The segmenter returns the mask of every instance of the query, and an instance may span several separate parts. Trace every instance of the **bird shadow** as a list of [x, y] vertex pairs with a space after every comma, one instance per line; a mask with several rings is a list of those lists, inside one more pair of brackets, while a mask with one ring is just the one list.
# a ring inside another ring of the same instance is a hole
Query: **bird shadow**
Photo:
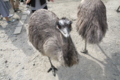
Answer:
[[97, 59], [91, 55], [89, 54], [85, 55], [87, 56], [91, 58], [92, 59], [89, 59], [83, 56], [80, 57], [80, 63], [70, 68], [64, 67], [62, 67], [62, 66], [58, 68], [58, 70], [57, 75], [59, 80], [119, 80], [120, 78], [120, 53], [114, 53], [110, 59], [110, 57], [106, 55], [105, 51], [102, 49], [100, 45], [97, 45], [102, 52], [106, 57], [105, 61], [101, 61], [98, 59]]
[[[100, 70], [102, 74], [101, 67], [99, 66], [100, 65], [95, 62], [86, 58], [86, 57], [81, 56], [80, 59], [80, 63], [76, 65], [74, 65], [74, 66], [69, 68], [67, 67], [62, 67], [62, 66], [58, 68], [57, 77], [58, 75], [58, 80], [92, 80], [92, 76], [97, 76], [97, 75]], [[100, 73], [98, 78], [102, 77], [102, 76]], [[93, 71], [96, 69], [98, 71]], [[94, 69], [92, 68], [94, 65]]]
[[119, 80], [120, 78], [120, 52], [114, 53], [112, 54], [111, 59], [99, 44], [97, 44], [98, 47], [105, 56], [106, 57], [105, 61], [100, 61], [100, 60], [93, 57], [92, 55], [88, 54], [88, 56], [95, 60], [99, 63], [103, 65], [105, 68], [105, 72], [106, 74], [104, 75], [109, 75], [108, 79], [109, 78], [108, 80]]

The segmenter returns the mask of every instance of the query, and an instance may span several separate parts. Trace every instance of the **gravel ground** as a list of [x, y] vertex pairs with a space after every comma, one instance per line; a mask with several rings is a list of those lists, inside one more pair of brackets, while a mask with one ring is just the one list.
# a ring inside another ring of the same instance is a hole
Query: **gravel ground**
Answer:
[[[41, 55], [37, 50], [33, 48], [29, 42], [27, 32], [29, 17], [30, 16], [28, 16], [22, 29], [22, 32], [18, 35], [14, 35], [13, 33], [18, 23], [18, 21], [17, 21], [13, 24], [6, 24], [5, 20], [0, 21], [0, 72], [0, 80], [120, 80], [120, 13], [115, 12], [117, 8], [120, 4], [120, 0], [103, 0], [106, 6], [107, 10], [107, 14], [108, 26], [109, 28], [105, 37], [102, 42], [98, 45], [94, 45], [88, 44], [89, 55], [82, 54], [80, 51], [84, 48], [84, 42], [81, 37], [80, 37], [76, 31], [76, 28], [77, 8], [79, 4], [80, 0], [55, 0], [55, 2], [54, 3], [50, 2], [48, 3], [48, 7], [51, 11], [55, 12], [58, 17], [60, 18], [64, 16], [72, 20], [73, 22], [73, 26], [72, 24], [73, 29], [71, 33], [71, 36], [76, 47], [78, 52], [79, 52], [80, 60], [79, 64], [69, 68], [61, 66], [58, 62], [54, 61], [52, 61], [54, 65], [58, 68], [57, 76], [55, 78], [50, 71], [50, 73], [47, 73], [47, 71], [50, 67], [50, 64], [47, 57]], [[16, 13], [18, 14], [14, 14], [14, 18], [20, 18], [22, 14], [23, 13]], [[20, 4], [20, 8], [23, 12], [24, 11], [26, 10], [25, 5]], [[11, 10], [12, 14], [13, 10]]]

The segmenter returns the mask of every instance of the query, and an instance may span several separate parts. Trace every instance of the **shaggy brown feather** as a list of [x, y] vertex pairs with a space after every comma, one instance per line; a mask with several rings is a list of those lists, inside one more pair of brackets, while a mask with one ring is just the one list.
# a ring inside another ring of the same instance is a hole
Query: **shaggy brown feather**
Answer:
[[106, 13], [106, 8], [102, 1], [100, 0], [82, 0], [78, 8], [78, 12], [77, 17], [78, 17], [77, 21], [77, 25], [75, 26], [77, 26], [77, 30], [80, 35], [81, 35], [83, 39], [87, 39], [88, 42], [93, 44], [101, 42], [101, 41], [105, 35], [106, 32], [108, 28], [107, 24]]
[[71, 66], [78, 63], [79, 59], [78, 61], [78, 54], [72, 41], [71, 38], [68, 38], [68, 39], [63, 36], [58, 30], [57, 28], [56, 30], [56, 24], [58, 20], [58, 18], [53, 12], [46, 10], [40, 9], [42, 10], [39, 10], [32, 14], [30, 18], [29, 27], [29, 39], [30, 41], [36, 49], [44, 55], [57, 60], [61, 62], [62, 63], [63, 61], [63, 65], [67, 66]]

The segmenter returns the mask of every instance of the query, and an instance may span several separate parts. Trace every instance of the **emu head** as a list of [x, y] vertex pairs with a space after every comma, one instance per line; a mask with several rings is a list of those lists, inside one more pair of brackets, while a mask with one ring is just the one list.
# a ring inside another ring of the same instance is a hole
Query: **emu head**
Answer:
[[70, 36], [70, 34], [69, 34], [72, 28], [71, 27], [72, 21], [71, 21], [68, 19], [64, 17], [60, 19], [59, 19], [57, 23], [57, 26], [56, 26], [58, 30], [62, 33], [65, 38], [66, 36], [66, 38]]

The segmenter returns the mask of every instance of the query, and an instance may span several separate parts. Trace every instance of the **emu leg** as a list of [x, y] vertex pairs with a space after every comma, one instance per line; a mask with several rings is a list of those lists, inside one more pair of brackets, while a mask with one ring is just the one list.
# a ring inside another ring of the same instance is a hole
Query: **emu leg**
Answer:
[[120, 12], [119, 8], [120, 10], [120, 5], [117, 10], [115, 11]]
[[56, 76], [56, 71], [58, 71], [58, 69], [54, 67], [52, 63], [50, 58], [48, 56], [51, 66], [52, 67], [48, 70], [48, 74], [51, 70], [52, 71], [54, 76]]
[[85, 47], [83, 51], [81, 51], [82, 53], [87, 54], [88, 54], [88, 50], [86, 49], [87, 47], [87, 39], [85, 39]]

